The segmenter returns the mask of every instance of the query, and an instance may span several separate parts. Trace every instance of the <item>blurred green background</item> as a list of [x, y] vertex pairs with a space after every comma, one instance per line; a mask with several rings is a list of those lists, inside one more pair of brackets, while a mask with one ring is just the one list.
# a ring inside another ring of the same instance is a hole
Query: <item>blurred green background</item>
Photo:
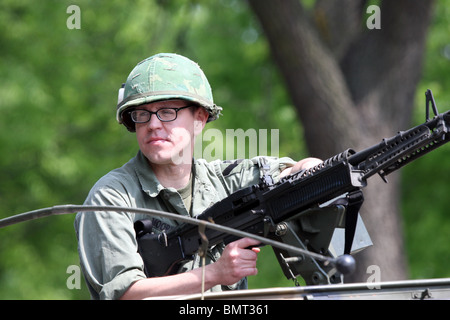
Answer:
[[[182, 0], [86, 1], [45, 0], [38, 2], [27, 0], [1, 0], [0, 5], [0, 173], [0, 218], [36, 209], [64, 204], [82, 204], [91, 186], [104, 174], [128, 161], [138, 150], [134, 135], [115, 122], [115, 114], [118, 89], [136, 63], [157, 52], [177, 52], [197, 61], [205, 72], [212, 86], [216, 103], [224, 108], [222, 119], [207, 125], [225, 132], [227, 128], [279, 129], [280, 154], [298, 159], [307, 156], [302, 139], [302, 130], [270, 54], [266, 41], [254, 17], [244, 1], [234, 0]], [[88, 299], [89, 295], [81, 276], [80, 289], [76, 288], [76, 268], [78, 261], [73, 223], [74, 215], [63, 215], [24, 223], [0, 229], [0, 299]], [[448, 247], [450, 231], [449, 200], [450, 146], [446, 146], [403, 169], [402, 208], [410, 278], [450, 277], [450, 251]], [[414, 125], [424, 121], [424, 91], [432, 88], [440, 112], [449, 110], [450, 99], [450, 9], [443, 0], [437, 2], [429, 35], [422, 80], [416, 94]], [[264, 247], [259, 262], [259, 276], [249, 278], [251, 288], [293, 286], [292, 282], [285, 279], [270, 249]], [[80, 29], [69, 29], [67, 23], [74, 13], [66, 9], [71, 5], [77, 5], [80, 10]]]

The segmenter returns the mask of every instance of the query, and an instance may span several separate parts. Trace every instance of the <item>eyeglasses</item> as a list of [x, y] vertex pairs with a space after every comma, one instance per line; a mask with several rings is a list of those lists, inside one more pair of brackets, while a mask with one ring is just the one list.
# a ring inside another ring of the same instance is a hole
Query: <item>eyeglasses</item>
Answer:
[[193, 106], [191, 105], [178, 108], [162, 108], [154, 112], [142, 109], [134, 110], [130, 112], [132, 121], [135, 123], [146, 123], [151, 120], [151, 115], [156, 114], [157, 118], [162, 122], [168, 122], [173, 121], [177, 118], [177, 114], [180, 110], [191, 107]]

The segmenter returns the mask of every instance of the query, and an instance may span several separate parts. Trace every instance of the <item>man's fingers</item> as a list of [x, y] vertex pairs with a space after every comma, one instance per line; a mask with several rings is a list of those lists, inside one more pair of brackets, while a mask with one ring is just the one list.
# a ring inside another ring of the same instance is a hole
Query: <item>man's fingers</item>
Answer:
[[244, 248], [256, 246], [260, 244], [261, 244], [261, 242], [257, 240], [249, 238], [243, 238], [236, 241], [236, 245], [240, 248]]
[[252, 247], [251, 250], [256, 253], [258, 253], [262, 250], [258, 247]]

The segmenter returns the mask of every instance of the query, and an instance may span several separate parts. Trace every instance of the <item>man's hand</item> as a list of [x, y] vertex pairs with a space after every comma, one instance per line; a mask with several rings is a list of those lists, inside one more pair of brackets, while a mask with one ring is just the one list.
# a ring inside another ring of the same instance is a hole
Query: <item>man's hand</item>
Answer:
[[[224, 250], [221, 257], [217, 262], [207, 265], [205, 284], [205, 291], [216, 285], [231, 285], [242, 279], [243, 277], [257, 274], [256, 264], [257, 254], [261, 249], [257, 247], [247, 249], [250, 247], [259, 245], [261, 242], [248, 238], [243, 238], [227, 245]], [[157, 277], [142, 279], [137, 281], [131, 285], [122, 297], [122, 299], [141, 299], [151, 297], [199, 293], [202, 287], [202, 268], [197, 268], [187, 272], [163, 277]]]
[[249, 238], [242, 238], [227, 245], [224, 250], [220, 259], [215, 263], [209, 266], [212, 268], [208, 271], [209, 274], [213, 273], [217, 277], [216, 282], [225, 285], [231, 285], [237, 282], [244, 277], [252, 275], [256, 275], [258, 271], [256, 267], [257, 253], [260, 252], [260, 248], [256, 247], [249, 249], [249, 247], [260, 245], [259, 241]]
[[293, 174], [299, 171], [311, 168], [319, 164], [324, 161], [317, 158], [310, 157], [301, 160], [297, 162], [294, 166], [287, 168], [281, 172], [280, 177], [284, 177], [288, 175]]

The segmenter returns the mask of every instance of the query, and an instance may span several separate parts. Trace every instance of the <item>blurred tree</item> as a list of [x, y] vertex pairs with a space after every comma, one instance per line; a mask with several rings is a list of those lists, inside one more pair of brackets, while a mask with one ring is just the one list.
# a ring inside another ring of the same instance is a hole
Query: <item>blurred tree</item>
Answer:
[[[298, 122], [289, 115], [290, 107], [273, 66], [268, 63], [269, 55], [265, 43], [252, 24], [245, 3], [226, 1], [211, 4], [207, 1], [141, 1], [125, 2], [116, 0], [95, 2], [47, 0], [34, 7], [27, 0], [13, 1], [4, 0], [0, 4], [0, 74], [2, 78], [0, 109], [0, 149], [2, 153], [0, 160], [0, 218], [39, 208], [68, 203], [81, 204], [89, 190], [99, 177], [129, 160], [138, 151], [135, 137], [114, 121], [118, 89], [136, 63], [157, 52], [178, 52], [198, 61], [205, 70], [215, 90], [215, 97], [225, 109], [223, 118], [208, 127], [229, 128], [279, 128], [277, 117], [292, 132], [298, 132]], [[63, 299], [88, 297], [84, 282], [81, 290], [66, 288], [67, 268], [78, 263], [72, 215], [37, 220], [2, 229], [0, 233], [0, 299]], [[72, 14], [66, 10], [71, 4], [80, 7], [80, 29], [68, 29], [67, 20]], [[275, 101], [284, 108], [284, 116], [273, 117], [271, 110], [260, 105], [275, 107]], [[281, 147], [293, 156], [302, 148], [291, 148], [286, 141]], [[261, 78], [274, 80], [265, 87], [261, 87]], [[242, 111], [245, 104], [246, 117], [235, 117], [237, 111]], [[220, 9], [220, 17], [214, 13]], [[234, 72], [228, 72], [231, 64]], [[270, 97], [271, 103], [263, 102]]]
[[[350, 147], [359, 150], [377, 143], [384, 137], [389, 137], [410, 126], [416, 87], [421, 75], [427, 30], [431, 19], [432, 1], [373, 1], [380, 13], [379, 29], [372, 29], [372, 18], [366, 14], [367, 1], [315, 1], [311, 10], [307, 10], [299, 0], [289, 0], [278, 2], [267, 0], [249, 0], [250, 4], [267, 36], [273, 56], [280, 70], [304, 128], [307, 147], [311, 155], [325, 159]], [[362, 214], [375, 245], [358, 255], [358, 268], [351, 280], [363, 281], [367, 278], [366, 267], [377, 264], [381, 269], [382, 280], [397, 280], [406, 278], [406, 266], [399, 206], [399, 173], [390, 176], [390, 183], [386, 185], [372, 178], [366, 191]]]
[[[449, 214], [450, 200], [448, 196], [450, 189], [448, 182], [450, 178], [450, 148], [446, 146], [437, 150], [428, 156], [405, 167], [402, 179], [402, 201], [403, 221], [405, 228], [405, 240], [409, 261], [410, 278], [424, 278], [449, 277], [447, 266], [450, 262], [450, 253], [447, 247], [450, 231], [450, 218]], [[446, 89], [450, 87], [450, 57], [449, 53], [450, 11], [446, 1], [437, 1], [427, 41], [426, 58], [424, 62], [423, 76], [416, 94], [419, 105], [414, 114], [414, 122], [418, 124], [424, 121], [423, 92], [428, 88], [432, 89], [440, 112], [450, 109], [450, 91]]]
[[[138, 151], [134, 137], [115, 122], [115, 111], [117, 100], [117, 90], [137, 62], [158, 51], [175, 50], [178, 36], [184, 25], [184, 15], [191, 15], [190, 2], [173, 1], [169, 7], [165, 2], [136, 0], [132, 3], [115, 0], [92, 3], [88, 1], [46, 1], [32, 6], [28, 0], [16, 1], [2, 1], [0, 5], [0, 74], [3, 78], [0, 94], [3, 98], [0, 103], [0, 147], [3, 155], [0, 160], [2, 179], [0, 183], [0, 213], [3, 217], [38, 208], [67, 203], [83, 203], [88, 191], [99, 177], [129, 160]], [[0, 298], [88, 298], [86, 290], [70, 290], [66, 287], [67, 267], [79, 264], [72, 215], [26, 223], [2, 230], [0, 244]], [[70, 15], [66, 9], [75, 3], [80, 9], [80, 29], [69, 29], [66, 23]]]

